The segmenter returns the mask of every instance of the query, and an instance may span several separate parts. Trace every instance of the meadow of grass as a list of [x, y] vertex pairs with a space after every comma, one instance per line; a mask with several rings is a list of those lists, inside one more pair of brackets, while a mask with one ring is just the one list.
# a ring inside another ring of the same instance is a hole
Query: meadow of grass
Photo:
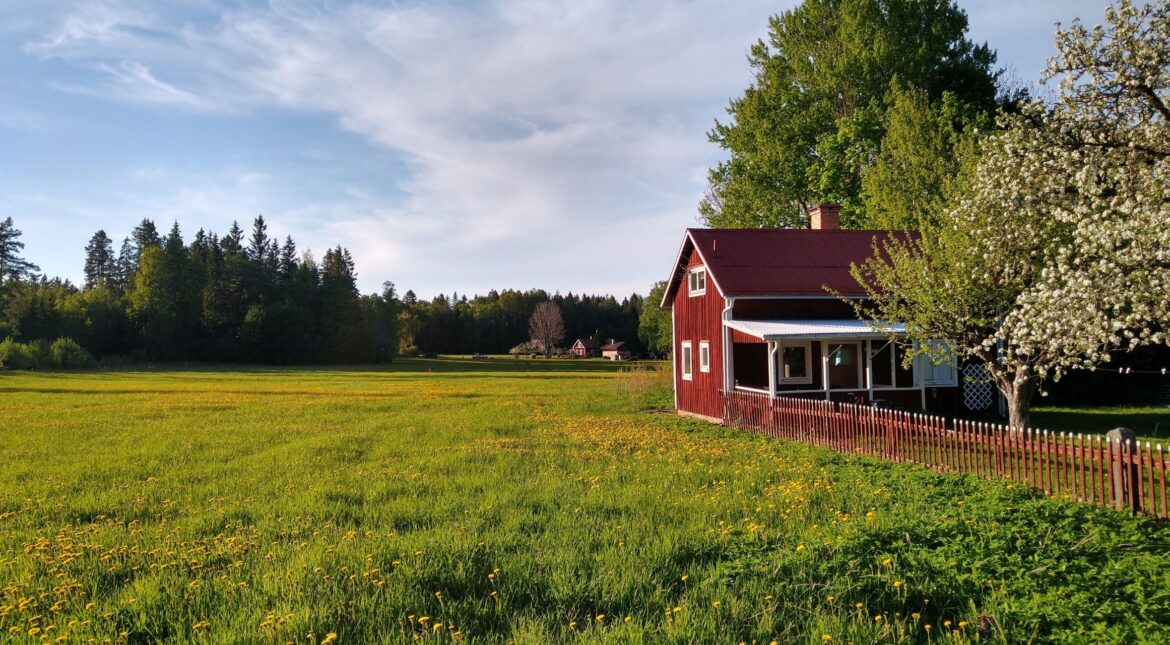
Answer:
[[1156, 522], [1035, 494], [1025, 489], [777, 441], [651, 411], [669, 403], [668, 379], [644, 367], [624, 376], [605, 361], [416, 360], [376, 369], [213, 369], [0, 375], [0, 634], [15, 641], [126, 642], [507, 642], [830, 642], [1026, 641], [1165, 642], [1170, 639], [1170, 529]]

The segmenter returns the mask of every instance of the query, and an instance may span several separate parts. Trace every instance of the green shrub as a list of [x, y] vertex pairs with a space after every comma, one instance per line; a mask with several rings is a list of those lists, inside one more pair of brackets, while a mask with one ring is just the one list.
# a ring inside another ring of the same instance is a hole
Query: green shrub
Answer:
[[91, 368], [96, 364], [92, 355], [84, 348], [70, 338], [60, 338], [51, 344], [50, 349], [52, 365], [56, 368], [65, 369]]
[[16, 342], [13, 338], [9, 337], [0, 343], [0, 367], [8, 369], [23, 370], [40, 370], [58, 368], [71, 369], [92, 367], [95, 363], [91, 354], [72, 339], [62, 338], [52, 343], [44, 339], [40, 339], [25, 343]]
[[27, 349], [25, 345], [17, 342], [11, 337], [7, 337], [4, 341], [0, 342], [0, 367], [8, 369], [31, 369], [31, 362], [27, 355]]

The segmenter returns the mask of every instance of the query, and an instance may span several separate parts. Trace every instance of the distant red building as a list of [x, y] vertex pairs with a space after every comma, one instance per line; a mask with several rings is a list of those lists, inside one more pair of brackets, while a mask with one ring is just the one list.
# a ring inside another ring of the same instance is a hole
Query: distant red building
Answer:
[[878, 332], [856, 319], [850, 305], [826, 291], [826, 287], [854, 299], [867, 296], [850, 274], [850, 264], [863, 262], [872, 255], [874, 237], [888, 234], [884, 231], [841, 230], [838, 225], [839, 206], [822, 205], [811, 210], [812, 229], [687, 229], [661, 306], [672, 311], [675, 395], [678, 412], [718, 422], [722, 416], [722, 392], [733, 388], [779, 395], [846, 401], [884, 400], [895, 407], [953, 414], [959, 401], [958, 372], [954, 365], [935, 366], [927, 359], [917, 360], [909, 370], [901, 365], [906, 347], [889, 341], [903, 329], [899, 324]]
[[575, 356], [583, 358], [591, 356], [593, 353], [594, 344], [591, 338], [578, 338], [570, 349], [570, 353]]

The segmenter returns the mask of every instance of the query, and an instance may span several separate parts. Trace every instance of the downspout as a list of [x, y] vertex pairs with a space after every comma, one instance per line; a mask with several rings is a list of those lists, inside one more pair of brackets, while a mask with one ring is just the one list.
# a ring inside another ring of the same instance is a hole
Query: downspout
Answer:
[[722, 311], [723, 351], [724, 391], [729, 392], [734, 390], [733, 373], [733, 365], [731, 335], [731, 331], [726, 323], [731, 320], [732, 310], [734, 306], [735, 298], [729, 297], [725, 299], [726, 305]]

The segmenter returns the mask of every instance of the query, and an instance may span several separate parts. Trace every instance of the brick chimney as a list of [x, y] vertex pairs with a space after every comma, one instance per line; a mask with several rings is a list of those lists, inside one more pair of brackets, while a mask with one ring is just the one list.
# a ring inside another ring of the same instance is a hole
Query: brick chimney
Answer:
[[836, 230], [840, 229], [839, 217], [841, 208], [840, 204], [830, 203], [823, 203], [812, 206], [809, 210], [810, 220], [810, 228], [814, 230]]

